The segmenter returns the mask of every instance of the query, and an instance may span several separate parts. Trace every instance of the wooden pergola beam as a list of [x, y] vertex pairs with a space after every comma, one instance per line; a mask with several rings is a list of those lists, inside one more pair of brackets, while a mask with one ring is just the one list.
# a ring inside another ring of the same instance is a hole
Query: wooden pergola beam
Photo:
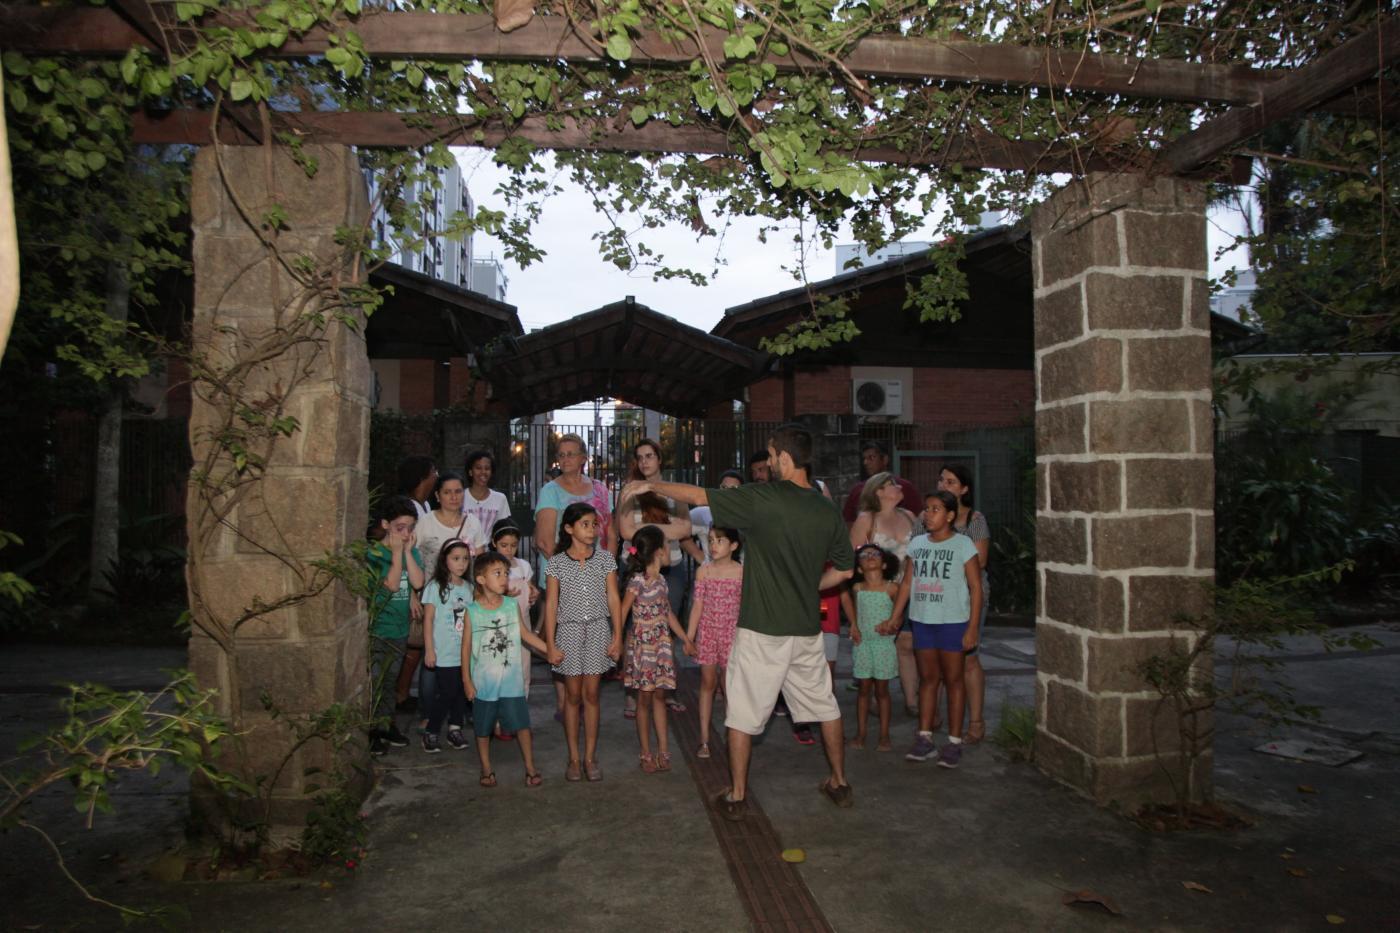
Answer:
[[1320, 103], [1360, 84], [1393, 64], [1400, 56], [1400, 22], [1388, 15], [1371, 29], [1327, 53], [1315, 61], [1264, 89], [1259, 101], [1253, 105], [1235, 108], [1204, 123], [1199, 128], [1167, 144], [1158, 159], [1166, 172], [1180, 174], [1192, 172], [1234, 146], [1258, 134], [1269, 126], [1313, 109]]
[[[1098, 54], [1080, 50], [914, 37], [879, 36], [862, 39], [840, 57], [843, 65], [854, 74], [872, 78], [943, 81], [994, 86], [1032, 87], [1139, 98], [1240, 104], [1252, 104], [1280, 75], [1242, 65], [1221, 65]], [[576, 30], [564, 16], [536, 16], [525, 26], [507, 33], [498, 31], [491, 15], [388, 12], [363, 15], [351, 24], [371, 57], [455, 61], [480, 60], [599, 63], [607, 60], [599, 44]], [[0, 7], [0, 47], [26, 52], [95, 56], [124, 54], [131, 46], [154, 44], [140, 30], [111, 10], [62, 7]], [[630, 64], [686, 66], [700, 56], [700, 48], [689, 42], [678, 44], [655, 33], [635, 36]], [[278, 59], [322, 55], [328, 47], [328, 31], [319, 28], [265, 53]], [[825, 71], [831, 66], [800, 54], [768, 58], [783, 73]], [[725, 32], [707, 27], [703, 42], [720, 61]], [[223, 14], [208, 21], [236, 24], [233, 14]]]
[[[387, 112], [274, 112], [270, 115], [273, 134], [287, 133], [307, 142], [334, 143], [371, 148], [418, 148], [439, 141], [450, 145], [495, 148], [514, 136], [550, 149], [750, 156], [750, 152], [735, 145], [722, 127], [690, 126], [674, 127], [657, 121], [636, 127], [627, 119], [618, 124], [589, 124], [571, 118], [552, 123], [541, 117], [528, 117], [512, 127], [496, 123], [478, 124], [467, 118]], [[1141, 158], [1114, 159], [1094, 150], [1079, 154], [1064, 145], [1009, 139], [984, 133], [960, 135], [942, 147], [913, 152], [879, 146], [863, 147], [852, 154], [863, 161], [903, 165], [957, 165], [1007, 170], [1080, 175], [1089, 171], [1143, 172], [1152, 166]], [[215, 140], [212, 111], [179, 110], [162, 113], [141, 112], [133, 115], [133, 140], [140, 144], [209, 144]], [[218, 140], [232, 145], [256, 142], [237, 127], [221, 122], [217, 130]], [[1248, 158], [1232, 164], [1230, 178], [1248, 178]]]

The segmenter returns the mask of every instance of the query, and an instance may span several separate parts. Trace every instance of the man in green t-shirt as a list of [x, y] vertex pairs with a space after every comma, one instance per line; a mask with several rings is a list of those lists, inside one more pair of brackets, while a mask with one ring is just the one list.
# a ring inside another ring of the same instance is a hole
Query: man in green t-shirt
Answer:
[[845, 778], [843, 726], [823, 648], [819, 619], [819, 591], [833, 587], [853, 576], [854, 559], [848, 532], [836, 506], [813, 486], [804, 465], [811, 462], [812, 434], [800, 425], [785, 425], [776, 430], [768, 444], [771, 481], [726, 489], [709, 489], [677, 483], [637, 482], [623, 488], [623, 499], [649, 491], [695, 506], [709, 505], [715, 526], [738, 528], [744, 537], [744, 572], [739, 623], [726, 672], [728, 746], [732, 786], [714, 801], [721, 815], [733, 820], [742, 819], [753, 736], [763, 732], [780, 693], [785, 696], [794, 721], [819, 722], [831, 773], [820, 789], [836, 806], [849, 807], [854, 799]]

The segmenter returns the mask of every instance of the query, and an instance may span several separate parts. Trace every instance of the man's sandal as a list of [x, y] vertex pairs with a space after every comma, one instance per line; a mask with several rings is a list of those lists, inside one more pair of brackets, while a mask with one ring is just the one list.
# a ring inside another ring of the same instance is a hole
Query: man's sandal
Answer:
[[731, 789], [727, 788], [712, 799], [714, 806], [720, 816], [732, 822], [742, 821], [746, 813], [747, 806], [744, 800], [733, 800], [729, 797]]
[[852, 807], [854, 803], [852, 790], [849, 784], [833, 785], [829, 778], [819, 785], [818, 790], [836, 806], [843, 809]]

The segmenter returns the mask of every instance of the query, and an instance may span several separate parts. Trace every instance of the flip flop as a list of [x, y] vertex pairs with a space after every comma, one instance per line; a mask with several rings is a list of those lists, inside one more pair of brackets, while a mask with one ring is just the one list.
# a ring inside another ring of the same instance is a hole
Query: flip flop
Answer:
[[635, 720], [637, 714], [635, 708], [624, 708], [623, 713], [624, 718], [630, 720]]
[[524, 780], [525, 786], [530, 787], [539, 787], [542, 783], [542, 775], [538, 772], [526, 772]]
[[686, 705], [672, 698], [667, 700], [666, 703], [667, 708], [672, 712], [677, 713], [683, 713], [687, 711]]
[[497, 779], [494, 771], [482, 775], [479, 779], [479, 786], [486, 788], [493, 788], [497, 786]]
[[655, 763], [657, 772], [669, 772], [671, 769], [671, 755], [666, 751], [655, 756]]

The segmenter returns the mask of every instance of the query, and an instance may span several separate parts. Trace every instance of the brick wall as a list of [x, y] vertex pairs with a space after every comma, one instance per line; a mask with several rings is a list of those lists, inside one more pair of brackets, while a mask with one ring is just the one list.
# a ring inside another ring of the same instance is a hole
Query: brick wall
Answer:
[[[915, 368], [912, 387], [914, 421], [939, 420], [991, 426], [1008, 426], [1027, 422], [1034, 413], [1034, 372], [1029, 370]], [[799, 369], [794, 378], [795, 414], [852, 414], [850, 367], [832, 366], [815, 369]], [[786, 421], [783, 403], [783, 378], [774, 374], [749, 387], [749, 419], [753, 421]]]
[[765, 422], [779, 422], [784, 420], [783, 399], [783, 378], [779, 375], [767, 377], [748, 387], [748, 419], [752, 421]]
[[1029, 370], [963, 369], [943, 369], [925, 368], [914, 370], [914, 421], [946, 421], [991, 426], [1009, 426], [1028, 422], [1034, 413], [1034, 372]]
[[847, 414], [851, 412], [851, 379], [849, 366], [830, 366], [811, 369], [798, 369], [794, 377], [794, 416], [814, 414]]

